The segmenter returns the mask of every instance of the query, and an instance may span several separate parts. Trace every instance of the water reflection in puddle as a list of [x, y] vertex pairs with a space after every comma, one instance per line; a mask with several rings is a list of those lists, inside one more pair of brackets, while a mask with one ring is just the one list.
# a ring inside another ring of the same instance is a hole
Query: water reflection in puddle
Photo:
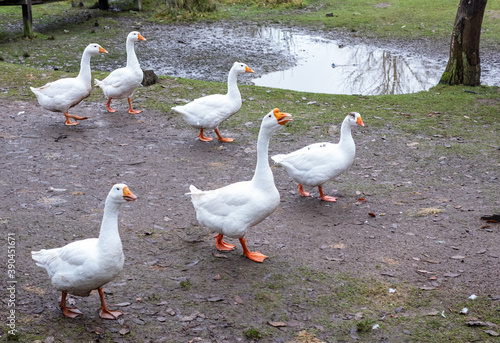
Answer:
[[[170, 27], [167, 31], [165, 26], [152, 26], [148, 32], [148, 44], [141, 48], [145, 54], [141, 61], [141, 66], [146, 69], [154, 69], [158, 74], [221, 82], [226, 82], [228, 69], [236, 61], [244, 62], [255, 70], [255, 74], [240, 76], [239, 84], [250, 83], [260, 86], [310, 92], [334, 94], [356, 94], [369, 95], [413, 93], [429, 89], [437, 84], [446, 66], [447, 60], [447, 49], [442, 49], [443, 53], [434, 52], [432, 56], [415, 54], [415, 49], [400, 47], [383, 48], [370, 45], [352, 43], [352, 38], [345, 38], [328, 39], [300, 29], [286, 29], [247, 24], [239, 26], [232, 23], [219, 23], [207, 25], [198, 24], [175, 26]], [[500, 86], [500, 73], [492, 72], [498, 69], [498, 63], [494, 61], [489, 64], [482, 63], [483, 73], [481, 79], [484, 84]]]
[[294, 34], [275, 29], [268, 29], [262, 32], [277, 44], [286, 46], [292, 54], [296, 55], [297, 65], [287, 70], [272, 72], [253, 80], [255, 85], [311, 92], [338, 94], [359, 94], [368, 95], [412, 93], [428, 89], [437, 84], [447, 61], [438, 62], [419, 56], [412, 57], [401, 52], [385, 50], [371, 46], [363, 45], [343, 46], [335, 41], [308, 35]]

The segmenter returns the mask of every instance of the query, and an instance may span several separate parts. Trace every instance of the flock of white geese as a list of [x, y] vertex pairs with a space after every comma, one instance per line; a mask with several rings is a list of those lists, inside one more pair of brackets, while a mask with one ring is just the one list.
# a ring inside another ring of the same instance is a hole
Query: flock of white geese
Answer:
[[[269, 163], [268, 148], [272, 133], [291, 120], [291, 115], [276, 108], [263, 117], [257, 141], [257, 162], [252, 180], [237, 182], [215, 190], [202, 191], [191, 184], [189, 191], [198, 222], [215, 232], [215, 245], [218, 250], [226, 251], [235, 249], [235, 245], [223, 241], [224, 237], [238, 238], [246, 258], [262, 263], [267, 256], [257, 251], [249, 251], [244, 237], [248, 229], [264, 220], [279, 206], [280, 198]], [[116, 184], [111, 189], [106, 199], [99, 237], [76, 241], [59, 248], [47, 249], [32, 252], [32, 257], [38, 266], [45, 268], [54, 287], [62, 293], [60, 307], [65, 317], [74, 318], [83, 314], [80, 310], [66, 305], [66, 295], [88, 296], [92, 290], [98, 290], [101, 303], [98, 314], [105, 319], [117, 319], [123, 312], [108, 310], [101, 287], [116, 277], [123, 268], [124, 258], [118, 227], [118, 217], [120, 205], [128, 201], [133, 201], [137, 199], [126, 184]], [[272, 156], [274, 162], [282, 165], [292, 179], [298, 183], [298, 189], [301, 196], [311, 196], [303, 187], [318, 187], [321, 201], [336, 201], [335, 197], [325, 195], [322, 186], [325, 182], [346, 171], [355, 159], [355, 144], [351, 134], [351, 128], [364, 125], [359, 113], [352, 112], [347, 115], [342, 123], [339, 143], [322, 142], [309, 145], [291, 153]], [[214, 138], [205, 136], [203, 129], [213, 129], [220, 142], [232, 142], [234, 138], [223, 138], [219, 131], [219, 124], [239, 111], [243, 102], [237, 84], [238, 75], [254, 71], [243, 63], [235, 62], [229, 73], [227, 93], [210, 95], [196, 99], [182, 106], [176, 106], [171, 109], [182, 115], [187, 123], [200, 131], [197, 137], [202, 141], [209, 141]], [[41, 106], [50, 111], [64, 113], [66, 125], [76, 125], [88, 118], [69, 114], [68, 110], [90, 95], [92, 88], [90, 62], [91, 57], [107, 51], [98, 44], [89, 44], [82, 54], [80, 72], [76, 78], [65, 78], [54, 81], [38, 88], [31, 88]], [[141, 85], [143, 74], [134, 49], [134, 42], [146, 40], [139, 32], [134, 31], [128, 34], [126, 42], [127, 62], [125, 67], [114, 70], [103, 81], [95, 80], [95, 85], [101, 88], [107, 99], [106, 107], [109, 112], [116, 112], [111, 106], [111, 99], [128, 99], [129, 113], [136, 114], [142, 111], [133, 109], [131, 98], [135, 89]]]

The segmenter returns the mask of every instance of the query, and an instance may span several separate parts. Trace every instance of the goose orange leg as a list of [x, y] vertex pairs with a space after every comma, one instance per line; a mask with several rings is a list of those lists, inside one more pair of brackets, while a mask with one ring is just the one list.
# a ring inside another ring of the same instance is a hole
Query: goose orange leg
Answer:
[[67, 112], [64, 113], [65, 118], [66, 116], [65, 125], [70, 126], [78, 125], [79, 123], [80, 122], [72, 121], [69, 119], [71, 118], [75, 120], [85, 120], [90, 118], [88, 117], [82, 117], [74, 115], [71, 115]]
[[301, 196], [305, 197], [309, 197], [311, 196], [309, 192], [307, 192], [304, 190], [302, 185], [300, 184], [298, 184], [298, 191]]
[[112, 98], [108, 98], [108, 100], [106, 104], [106, 109], [107, 107], [108, 112], [113, 113], [117, 111], [117, 110], [114, 109], [110, 107], [110, 105]]
[[322, 186], [318, 186], [319, 192], [320, 193], [320, 197], [319, 198], [324, 201], [335, 202], [336, 202], [337, 198], [335, 197], [325, 195], [323, 192]]
[[221, 251], [229, 251], [234, 250], [235, 246], [235, 245], [227, 243], [223, 241], [223, 235], [221, 234], [217, 234], [217, 235], [213, 237], [216, 238], [216, 242], [215, 244], [217, 249]]
[[268, 257], [259, 252], [250, 252], [246, 245], [246, 243], [245, 238], [240, 238], [239, 240], [242, 246], [243, 250], [245, 256], [250, 259], [257, 262], [262, 262]]
[[198, 136], [197, 136], [200, 140], [201, 141], [208, 142], [213, 140], [213, 137], [205, 137], [203, 134], [203, 129], [200, 129], [200, 132]]
[[114, 320], [116, 319], [123, 314], [121, 311], [112, 311], [107, 308], [106, 303], [104, 297], [104, 293], [102, 287], [99, 287], [98, 289], [99, 297], [100, 295], [101, 306], [99, 309], [99, 313], [101, 318], [103, 319], [107, 319]]
[[234, 140], [234, 138], [226, 138], [222, 137], [222, 136], [219, 131], [217, 127], [216, 129], [214, 129], [215, 132], [218, 137], [218, 140], [222, 142], [233, 142]]
[[65, 316], [69, 318], [75, 318], [83, 314], [81, 311], [76, 308], [67, 307], [66, 305], [66, 301], [67, 293], [64, 291], [62, 291], [61, 301], [60, 304], [60, 308], [64, 316]]
[[131, 114], [138, 114], [142, 112], [142, 110], [133, 110], [132, 105], [131, 98], [128, 98], [129, 107], [129, 111], [127, 111]]

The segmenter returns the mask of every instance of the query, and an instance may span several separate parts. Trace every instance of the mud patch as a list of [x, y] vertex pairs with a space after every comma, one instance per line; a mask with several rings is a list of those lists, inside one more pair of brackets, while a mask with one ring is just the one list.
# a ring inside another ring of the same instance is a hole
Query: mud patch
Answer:
[[[353, 167], [341, 177], [325, 184], [325, 193], [340, 197], [334, 204], [319, 201], [315, 189], [312, 198], [300, 198], [295, 185], [281, 168], [273, 166], [276, 183], [281, 195], [281, 206], [268, 218], [250, 230], [246, 236], [249, 247], [271, 256], [263, 264], [257, 264], [244, 258], [240, 247], [228, 254], [216, 251], [212, 233], [197, 224], [190, 199], [185, 195], [190, 184], [208, 189], [251, 178], [255, 164], [255, 135], [242, 128], [226, 133], [237, 138], [232, 144], [205, 143], [195, 140], [196, 133], [178, 117], [147, 110], [137, 115], [129, 115], [125, 109], [113, 114], [104, 112], [104, 104], [88, 103], [74, 108], [74, 114], [93, 113], [92, 117], [77, 127], [64, 127], [62, 115], [41, 110], [36, 101], [4, 101], [0, 102], [5, 114], [1, 130], [0, 149], [5, 153], [0, 155], [0, 220], [7, 231], [16, 233], [19, 277], [18, 306], [20, 335], [26, 340], [143, 342], [250, 342], [260, 334], [263, 342], [313, 341], [312, 331], [319, 340], [330, 341], [332, 337], [351, 340], [349, 332], [356, 328], [355, 315], [368, 307], [379, 319], [382, 315], [373, 303], [388, 296], [388, 289], [398, 284], [393, 300], [402, 301], [404, 284], [428, 291], [444, 291], [454, 298], [477, 294], [484, 297], [498, 292], [500, 245], [497, 224], [487, 224], [479, 218], [499, 208], [491, 189], [498, 179], [498, 172], [487, 157], [469, 161], [452, 154], [440, 161], [434, 149], [448, 141], [444, 137], [422, 138], [418, 148], [403, 143], [410, 141], [406, 135], [390, 127], [376, 129], [368, 125], [377, 118], [369, 115], [363, 118], [367, 126], [354, 132], [358, 153]], [[44, 270], [36, 266], [29, 251], [60, 246], [75, 240], [97, 236], [108, 187], [117, 182], [125, 182], [138, 197], [137, 202], [122, 206], [119, 225], [126, 259], [123, 272], [104, 288], [109, 307], [125, 312], [121, 321], [102, 321], [97, 316], [98, 296], [70, 299], [85, 315], [75, 320], [62, 319], [58, 306], [60, 294], [54, 290]], [[313, 138], [285, 135], [278, 132], [270, 142], [270, 155], [293, 150], [313, 142]], [[365, 341], [400, 340], [401, 328], [364, 333]], [[371, 280], [375, 299], [356, 296], [360, 286], [352, 278], [361, 276]], [[428, 308], [415, 308], [405, 305], [404, 316], [418, 316]], [[427, 211], [425, 216], [415, 216], [416, 210], [437, 208], [443, 211]], [[434, 294], [417, 296], [430, 302]], [[352, 307], [343, 307], [346, 298]]]

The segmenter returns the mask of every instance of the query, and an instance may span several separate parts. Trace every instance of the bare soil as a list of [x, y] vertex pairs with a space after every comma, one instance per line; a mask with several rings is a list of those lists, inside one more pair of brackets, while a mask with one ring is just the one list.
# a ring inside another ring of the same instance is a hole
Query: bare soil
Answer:
[[[123, 103], [119, 112], [112, 114], [105, 112], [104, 104], [84, 102], [74, 109], [74, 114], [92, 113], [92, 117], [75, 127], [64, 127], [62, 115], [42, 110], [34, 101], [1, 102], [4, 115], [1, 128], [0, 217], [5, 232], [14, 232], [17, 240], [17, 327], [25, 341], [83, 342], [88, 341], [139, 342], [251, 342], [245, 334], [252, 327], [266, 333], [260, 342], [290, 342], [300, 330], [316, 330], [318, 338], [328, 341], [335, 333], [325, 328], [325, 321], [343, 321], [350, 312], [349, 308], [339, 313], [311, 305], [307, 300], [330, 291], [310, 273], [321, 275], [342, 274], [393, 283], [405, 283], [418, 288], [443, 290], [457, 297], [498, 294], [500, 274], [500, 240], [498, 224], [487, 223], [479, 218], [498, 208], [498, 201], [484, 201], [494, 188], [498, 195], [498, 173], [452, 156], [432, 156], [395, 132], [370, 129], [370, 118], [364, 118], [367, 126], [353, 131], [358, 150], [356, 161], [348, 173], [325, 185], [327, 194], [340, 196], [336, 203], [320, 202], [314, 189], [312, 198], [300, 198], [294, 184], [282, 168], [273, 167], [276, 183], [282, 197], [281, 205], [269, 218], [249, 231], [246, 237], [251, 250], [259, 250], [270, 257], [261, 265], [244, 258], [239, 243], [235, 251], [223, 254], [216, 251], [213, 236], [208, 229], [198, 226], [190, 199], [186, 194], [190, 183], [207, 190], [252, 177], [255, 160], [255, 137], [243, 128], [222, 131], [224, 135], [237, 138], [234, 143], [204, 143], [194, 139], [197, 133], [176, 116], [147, 110], [137, 115], [128, 115]], [[118, 182], [125, 182], [139, 198], [121, 208], [120, 228], [126, 259], [124, 270], [118, 278], [105, 287], [108, 304], [125, 312], [122, 320], [116, 321], [101, 320], [97, 315], [98, 295], [72, 299], [85, 314], [74, 320], [63, 318], [58, 308], [59, 293], [53, 289], [45, 271], [35, 265], [30, 256], [32, 250], [57, 247], [78, 239], [97, 236], [105, 198], [111, 186]], [[277, 134], [271, 140], [270, 154], [291, 151], [313, 141], [309, 138]], [[374, 332], [365, 341], [404, 341], [398, 332]], [[282, 321], [287, 318], [286, 327], [273, 327], [267, 322]], [[434, 279], [418, 271], [429, 270]], [[346, 341], [354, 340], [346, 331]]]

